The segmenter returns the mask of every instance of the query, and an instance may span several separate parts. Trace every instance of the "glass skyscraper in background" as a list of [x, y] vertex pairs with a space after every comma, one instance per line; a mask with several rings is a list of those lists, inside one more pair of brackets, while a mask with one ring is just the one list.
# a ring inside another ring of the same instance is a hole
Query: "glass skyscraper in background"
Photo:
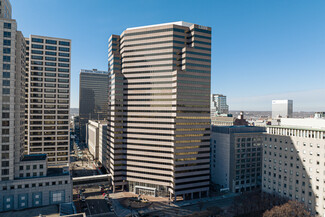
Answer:
[[80, 72], [79, 107], [79, 115], [80, 119], [79, 123], [80, 127], [80, 141], [85, 143], [86, 135], [86, 125], [88, 122], [88, 120], [102, 120], [107, 118], [108, 89], [108, 71], [99, 71], [95, 69], [89, 70], [82, 69]]

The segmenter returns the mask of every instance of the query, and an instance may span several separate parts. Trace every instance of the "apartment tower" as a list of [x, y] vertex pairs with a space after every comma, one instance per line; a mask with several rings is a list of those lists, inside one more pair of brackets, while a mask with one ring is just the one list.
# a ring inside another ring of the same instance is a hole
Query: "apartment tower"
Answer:
[[70, 57], [71, 41], [66, 39], [32, 35], [26, 41], [29, 49], [27, 52], [28, 67], [27, 102], [27, 142], [28, 154], [38, 154], [42, 153], [47, 154], [49, 164], [67, 164], [69, 161], [69, 121], [70, 97]]
[[156, 196], [169, 196], [175, 198], [180, 195], [185, 199], [204, 197], [208, 195], [210, 174], [209, 170], [210, 158], [210, 90], [211, 68], [211, 28], [181, 21], [177, 22], [131, 28], [126, 29], [121, 35], [112, 35], [109, 39], [108, 55], [109, 67], [109, 91], [107, 137], [108, 148], [107, 152], [108, 164], [114, 187], [126, 187], [130, 191], [140, 194], [146, 194]]
[[80, 120], [79, 118], [80, 130], [80, 141], [86, 142], [86, 125], [88, 122], [88, 120], [104, 120], [107, 116], [108, 94], [108, 71], [99, 71], [95, 69], [91, 70], [86, 70], [82, 69], [80, 72], [80, 78], [79, 82], [80, 82], [79, 88], [80, 92], [79, 95], [79, 114]]

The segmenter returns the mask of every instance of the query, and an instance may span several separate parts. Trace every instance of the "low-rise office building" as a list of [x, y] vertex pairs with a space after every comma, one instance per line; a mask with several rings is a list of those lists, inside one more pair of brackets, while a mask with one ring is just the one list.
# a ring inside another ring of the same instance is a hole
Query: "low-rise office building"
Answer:
[[313, 215], [325, 216], [325, 172], [324, 168], [325, 164], [325, 119], [291, 119], [283, 118], [280, 125], [272, 126], [267, 126], [267, 132], [264, 137], [263, 156], [263, 169], [262, 190], [266, 192], [302, 202], [306, 205]]
[[211, 171], [211, 179], [212, 183], [219, 185], [221, 188], [228, 189], [232, 192], [236, 192], [251, 191], [260, 189], [261, 181], [261, 158], [262, 152], [261, 147], [263, 132], [265, 132], [265, 128], [248, 126], [212, 126], [211, 131], [211, 163], [210, 167]]
[[12, 180], [4, 181], [0, 182], [0, 191], [1, 195], [0, 200], [0, 212], [43, 206], [54, 204], [58, 204], [72, 201], [72, 181], [70, 176], [68, 167], [64, 168], [47, 168], [47, 158], [45, 154], [38, 154], [36, 155], [25, 155], [19, 163], [19, 169], [15, 170], [15, 178]]

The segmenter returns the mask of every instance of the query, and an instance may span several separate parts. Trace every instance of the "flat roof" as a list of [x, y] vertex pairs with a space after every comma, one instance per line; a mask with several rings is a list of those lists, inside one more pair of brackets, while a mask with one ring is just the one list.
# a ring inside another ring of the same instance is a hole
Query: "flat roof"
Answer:
[[108, 71], [94, 70], [81, 69], [80, 73], [94, 73], [97, 74], [95, 73], [100, 74], [108, 74]]
[[161, 24], [149, 25], [137, 27], [128, 28], [125, 30], [131, 30], [144, 28], [155, 27], [159, 26], [170, 25], [172, 24], [182, 26], [189, 27], [193, 25], [193, 23], [190, 23], [182, 21], [178, 21], [176, 22], [163, 23]]
[[24, 155], [23, 159], [21, 160], [24, 161], [33, 161], [46, 160], [47, 156], [46, 154], [31, 154], [29, 155]]
[[211, 131], [215, 133], [231, 134], [240, 133], [259, 133], [266, 132], [266, 128], [265, 127], [253, 126], [238, 125], [230, 126], [218, 126], [212, 125], [211, 127]]
[[266, 125], [267, 128], [276, 128], [291, 129], [304, 130], [319, 131], [323, 131], [321, 132], [325, 131], [325, 129], [317, 128], [306, 127], [300, 126], [293, 126], [289, 125], [285, 126], [281, 125]]

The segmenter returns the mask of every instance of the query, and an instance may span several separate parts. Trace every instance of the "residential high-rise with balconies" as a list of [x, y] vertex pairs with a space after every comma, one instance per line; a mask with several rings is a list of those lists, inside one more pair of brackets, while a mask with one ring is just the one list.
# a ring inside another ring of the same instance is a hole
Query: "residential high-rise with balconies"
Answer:
[[27, 59], [28, 60], [27, 111], [27, 130], [27, 148], [28, 154], [38, 154], [42, 153], [47, 154], [49, 164], [67, 164], [69, 161], [69, 121], [70, 97], [70, 59], [71, 41], [67, 39], [57, 38], [42, 36], [31, 35], [26, 41], [29, 47]]
[[210, 170], [210, 89], [211, 67], [211, 28], [185, 22], [168, 23], [127, 29], [120, 35], [112, 35], [109, 40], [109, 91], [107, 137], [108, 148], [107, 153], [107, 167], [112, 175], [113, 187], [123, 186], [138, 194], [147, 194], [157, 196], [169, 196], [175, 198], [180, 195], [185, 199], [207, 196], [209, 190]]

